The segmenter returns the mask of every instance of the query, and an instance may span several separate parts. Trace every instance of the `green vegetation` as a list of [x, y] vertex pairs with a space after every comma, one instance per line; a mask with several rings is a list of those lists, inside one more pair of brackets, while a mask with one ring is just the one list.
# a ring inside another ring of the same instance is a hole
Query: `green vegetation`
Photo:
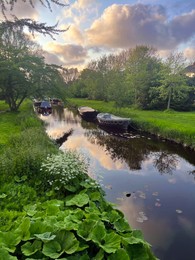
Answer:
[[170, 56], [165, 59], [160, 59], [155, 49], [151, 47], [143, 45], [139, 45], [128, 50], [124, 50], [117, 54], [110, 54], [91, 61], [85, 69], [80, 73], [79, 77], [68, 82], [66, 90], [68, 97], [73, 98], [86, 98], [91, 100], [112, 101], [114, 102], [116, 107], [126, 107], [137, 108], [147, 110], [158, 110], [173, 109], [179, 111], [191, 111], [195, 109], [195, 77], [190, 78], [185, 75], [185, 69], [187, 65], [182, 53], [171, 53]]
[[45, 133], [42, 123], [35, 115], [28, 103], [22, 105], [21, 111], [16, 113], [7, 112], [1, 113], [0, 130], [6, 121], [10, 130], [3, 142], [5, 147], [0, 146], [0, 224], [0, 259], [4, 260], [29, 259], [65, 259], [74, 260], [78, 259], [89, 260], [93, 259], [101, 260], [105, 259], [114, 260], [121, 259], [125, 260], [136, 259], [156, 259], [152, 253], [149, 245], [144, 239], [141, 232], [130, 228], [122, 213], [104, 199], [104, 193], [98, 183], [88, 176], [88, 166], [82, 156], [73, 151], [61, 152]]
[[164, 111], [152, 111], [140, 110], [129, 108], [116, 108], [113, 102], [96, 101], [92, 100], [80, 99], [69, 99], [68, 101], [76, 106], [89, 106], [94, 108], [101, 112], [107, 112], [115, 114], [120, 116], [132, 118], [132, 124], [135, 128], [152, 133], [177, 142], [195, 149], [195, 112], [179, 112], [171, 110]]

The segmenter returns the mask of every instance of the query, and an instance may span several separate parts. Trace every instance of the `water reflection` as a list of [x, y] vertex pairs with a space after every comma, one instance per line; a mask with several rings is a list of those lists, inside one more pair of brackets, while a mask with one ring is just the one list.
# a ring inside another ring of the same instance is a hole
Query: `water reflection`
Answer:
[[134, 132], [125, 133], [109, 132], [99, 128], [97, 124], [84, 121], [81, 119], [76, 110], [72, 111], [65, 109], [66, 110], [57, 111], [50, 116], [42, 119], [46, 122], [46, 130], [49, 136], [54, 139], [59, 138], [72, 129], [72, 131], [60, 148], [61, 150], [70, 149], [74, 149], [86, 155], [90, 160], [90, 174], [99, 181], [106, 193], [106, 198], [117, 205], [117, 207], [123, 211], [131, 226], [142, 230], [145, 238], [148, 242], [152, 244], [152, 249], [157, 256], [162, 260], [195, 260], [195, 254], [194, 248], [195, 242], [195, 207], [193, 207], [195, 200], [195, 153], [172, 143], [160, 141], [160, 140]]

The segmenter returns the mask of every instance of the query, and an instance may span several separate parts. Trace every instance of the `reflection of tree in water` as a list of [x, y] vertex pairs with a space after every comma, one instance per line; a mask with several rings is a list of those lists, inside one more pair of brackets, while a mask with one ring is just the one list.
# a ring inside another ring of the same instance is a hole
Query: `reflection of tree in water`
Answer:
[[65, 120], [65, 117], [64, 110], [63, 106], [54, 106], [56, 107], [52, 107], [52, 112], [53, 118], [54, 116], [56, 120], [61, 121]]
[[177, 155], [169, 153], [169, 152], [164, 151], [155, 154], [154, 165], [158, 170], [161, 174], [168, 173], [168, 174], [172, 174], [173, 170], [175, 170], [177, 165], [179, 161], [179, 159]]
[[100, 130], [95, 130], [91, 131], [87, 131], [85, 135], [87, 136], [89, 141], [94, 144], [104, 147], [105, 150], [108, 155], [110, 155], [113, 161], [120, 160], [123, 162], [126, 162], [131, 170], [137, 170], [141, 169], [141, 165], [142, 161], [146, 159], [150, 152], [152, 148], [140, 139], [139, 138], [129, 139], [124, 138], [110, 135]]

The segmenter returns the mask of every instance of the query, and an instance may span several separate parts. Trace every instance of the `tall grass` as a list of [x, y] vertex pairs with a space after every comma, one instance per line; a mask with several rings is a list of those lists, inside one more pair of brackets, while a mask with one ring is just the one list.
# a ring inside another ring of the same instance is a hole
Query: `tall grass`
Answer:
[[165, 111], [146, 111], [128, 108], [116, 108], [113, 102], [107, 102], [90, 100], [82, 99], [69, 99], [69, 103], [73, 104], [76, 106], [88, 106], [92, 107], [100, 112], [108, 112], [117, 115], [125, 117], [131, 117], [133, 126], [144, 131], [150, 132], [150, 133], [161, 136], [163, 137], [191, 147], [191, 148], [195, 149], [195, 112], [187, 112]]

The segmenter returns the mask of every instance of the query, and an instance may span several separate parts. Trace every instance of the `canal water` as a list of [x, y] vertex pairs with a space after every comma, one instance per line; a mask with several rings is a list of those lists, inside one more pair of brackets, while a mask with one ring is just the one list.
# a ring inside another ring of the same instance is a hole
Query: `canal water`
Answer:
[[157, 257], [162, 260], [195, 260], [195, 152], [185, 149], [178, 145], [133, 131], [125, 133], [110, 132], [100, 128], [97, 124], [82, 120], [77, 111], [60, 108], [56, 108], [50, 116], [40, 116], [45, 121], [47, 134], [53, 139], [58, 139], [66, 133], [71, 133], [62, 144], [59, 149], [64, 150], [69, 149], [73, 149], [85, 155], [89, 160], [89, 174], [98, 181], [101, 185], [106, 194], [106, 199], [111, 202], [116, 204], [116, 207], [122, 211], [132, 228], [142, 230], [144, 237], [152, 246], [152, 250]]

